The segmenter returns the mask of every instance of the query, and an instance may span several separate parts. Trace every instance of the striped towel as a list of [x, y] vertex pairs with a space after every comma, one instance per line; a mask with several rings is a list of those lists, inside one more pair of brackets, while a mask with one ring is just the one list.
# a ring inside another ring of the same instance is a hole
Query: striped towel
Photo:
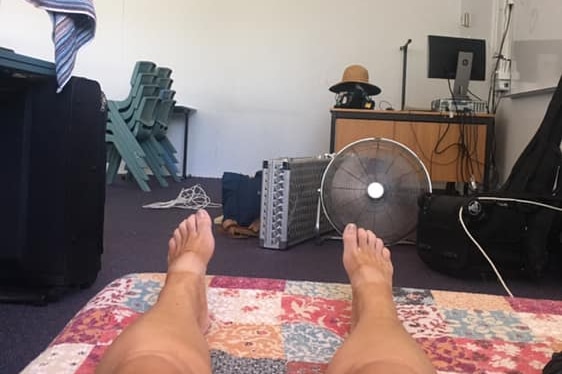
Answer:
[[57, 92], [61, 92], [65, 85], [71, 78], [75, 63], [76, 56], [79, 49], [85, 44], [94, 38], [96, 25], [96, 18], [93, 0], [26, 0], [37, 7], [45, 10], [50, 14], [53, 24], [53, 32], [52, 36], [55, 49], [55, 63], [58, 86]]

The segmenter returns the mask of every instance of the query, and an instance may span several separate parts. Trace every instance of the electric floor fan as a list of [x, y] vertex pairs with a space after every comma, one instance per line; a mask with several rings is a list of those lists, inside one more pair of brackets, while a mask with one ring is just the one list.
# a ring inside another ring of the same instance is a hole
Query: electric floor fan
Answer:
[[429, 175], [424, 165], [416, 154], [406, 146], [396, 141], [384, 138], [366, 138], [349, 144], [337, 153], [329, 163], [323, 175], [320, 190], [321, 204], [326, 217], [337, 232], [341, 234], [347, 223], [354, 223], [359, 227], [371, 230], [384, 240], [385, 245], [389, 246], [407, 238], [416, 229], [418, 216], [418, 200], [424, 193], [430, 193], [432, 189]]

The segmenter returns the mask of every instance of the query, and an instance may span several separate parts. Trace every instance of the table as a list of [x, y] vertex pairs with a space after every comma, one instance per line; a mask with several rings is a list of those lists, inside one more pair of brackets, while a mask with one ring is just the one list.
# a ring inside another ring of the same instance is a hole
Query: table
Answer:
[[55, 76], [55, 67], [54, 63], [23, 55], [15, 53], [13, 50], [0, 47], [0, 72], [10, 75], [24, 75], [28, 78], [34, 76]]
[[184, 129], [183, 148], [182, 169], [182, 173], [181, 175], [183, 179], [187, 178], [186, 172], [187, 158], [188, 133], [189, 123], [189, 118], [190, 114], [196, 111], [196, 109], [185, 106], [181, 106], [176, 105], [173, 109], [174, 114], [184, 114]]
[[489, 189], [489, 169], [493, 162], [494, 116], [486, 114], [457, 114], [423, 111], [367, 110], [332, 108], [331, 116], [330, 152], [337, 152], [356, 140], [372, 137], [382, 137], [396, 140], [411, 149], [426, 166], [432, 181], [468, 183], [472, 179], [483, 184], [484, 189]]

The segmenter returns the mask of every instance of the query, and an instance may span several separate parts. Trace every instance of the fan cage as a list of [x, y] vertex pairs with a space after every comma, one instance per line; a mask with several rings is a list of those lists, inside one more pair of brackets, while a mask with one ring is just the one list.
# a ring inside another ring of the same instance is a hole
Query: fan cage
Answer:
[[[404, 144], [391, 139], [378, 137], [361, 139], [351, 143], [340, 150], [329, 163], [322, 177], [320, 196], [323, 212], [334, 229], [341, 234], [347, 223], [354, 222], [359, 226], [373, 231], [384, 240], [386, 245], [392, 245], [406, 238], [415, 231], [417, 224], [418, 199], [425, 193], [432, 193], [431, 181], [427, 168], [416, 154]], [[385, 196], [379, 199], [369, 197], [367, 190], [371, 182], [381, 182], [385, 189]], [[351, 156], [356, 163], [355, 167], [360, 167], [363, 174], [358, 176], [353, 170], [341, 170], [342, 165], [348, 166]], [[333, 202], [335, 173], [342, 173], [336, 177], [341, 186], [337, 186], [340, 191], [340, 201]], [[388, 174], [390, 168], [404, 170], [403, 175]], [[381, 151], [384, 152], [382, 159], [371, 156]], [[396, 156], [392, 159], [388, 157], [388, 151]], [[380, 173], [380, 168], [386, 167], [386, 173]], [[344, 189], [347, 195], [341, 198], [341, 193]], [[353, 206], [364, 202], [360, 207]], [[396, 217], [401, 222], [394, 222]], [[376, 171], [369, 175], [372, 169]]]

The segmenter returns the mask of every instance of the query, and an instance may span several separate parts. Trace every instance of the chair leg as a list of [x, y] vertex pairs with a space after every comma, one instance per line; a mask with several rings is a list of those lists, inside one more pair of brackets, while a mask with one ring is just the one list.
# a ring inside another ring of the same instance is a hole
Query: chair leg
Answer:
[[168, 136], [164, 136], [160, 141], [159, 139], [159, 143], [169, 156], [171, 160], [173, 160], [174, 164], [179, 162], [175, 155], [177, 151], [173, 146], [167, 137]]
[[143, 191], [148, 192], [151, 190], [147, 183], [148, 177], [144, 171], [141, 167], [139, 161], [135, 155], [128, 151], [118, 138], [111, 136], [106, 135], [106, 141], [111, 141], [121, 156], [128, 168], [129, 173], [132, 175], [139, 186]]
[[149, 139], [151, 149], [153, 149], [153, 152], [159, 155], [159, 157], [162, 161], [164, 167], [175, 182], [180, 182], [180, 179], [178, 175], [178, 169], [174, 162], [170, 159], [167, 153], [152, 135]]
[[161, 170], [162, 164], [159, 160], [158, 155], [154, 153], [147, 142], [142, 142], [141, 145], [146, 155], [146, 161], [149, 167], [152, 171], [154, 176], [162, 187], [168, 187], [169, 185], [162, 175]]
[[111, 143], [107, 143], [108, 155], [107, 159], [108, 163], [108, 167], [106, 173], [106, 183], [109, 185], [113, 183], [117, 174], [120, 164], [122, 159], [114, 145]]

